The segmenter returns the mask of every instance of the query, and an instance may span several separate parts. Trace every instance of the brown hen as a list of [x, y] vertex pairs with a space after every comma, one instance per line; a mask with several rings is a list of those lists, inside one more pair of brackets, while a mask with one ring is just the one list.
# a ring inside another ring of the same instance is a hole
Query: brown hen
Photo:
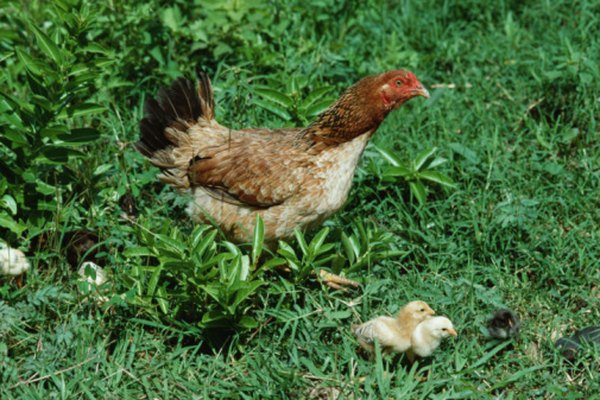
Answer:
[[154, 164], [161, 169], [160, 180], [193, 195], [187, 211], [194, 221], [215, 223], [233, 242], [246, 242], [251, 238], [257, 214], [261, 216], [265, 229], [265, 241], [272, 246], [279, 239], [290, 238], [295, 228], [306, 229], [319, 224], [339, 209], [346, 200], [358, 161], [369, 139], [390, 112], [415, 96], [429, 97], [428, 92], [411, 72], [396, 69], [379, 75], [366, 77], [345, 91], [339, 99], [306, 128], [265, 129], [261, 128], [235, 130], [222, 126], [215, 120], [213, 91], [208, 76], [202, 72], [198, 74], [199, 82], [197, 90], [189, 79], [178, 78], [169, 89], [159, 89], [157, 100], [149, 99], [145, 107], [145, 117], [140, 123], [141, 137], [135, 147]]

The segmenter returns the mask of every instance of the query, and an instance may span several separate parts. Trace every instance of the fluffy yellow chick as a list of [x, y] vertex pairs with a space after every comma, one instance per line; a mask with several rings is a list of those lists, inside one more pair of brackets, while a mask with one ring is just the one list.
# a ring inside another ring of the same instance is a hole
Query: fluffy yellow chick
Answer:
[[426, 319], [418, 324], [412, 333], [410, 350], [407, 354], [410, 361], [414, 361], [415, 356], [424, 357], [429, 357], [439, 346], [442, 340], [449, 336], [457, 336], [457, 333], [452, 323], [447, 317], [440, 316], [438, 317], [431, 317]]
[[399, 312], [396, 318], [381, 316], [368, 321], [360, 325], [353, 325], [352, 329], [362, 347], [369, 352], [373, 352], [375, 338], [379, 341], [381, 347], [384, 353], [395, 352], [401, 353], [407, 351], [411, 346], [411, 337], [414, 330], [417, 325], [428, 317], [435, 314], [428, 304], [422, 301], [412, 301], [403, 307]]

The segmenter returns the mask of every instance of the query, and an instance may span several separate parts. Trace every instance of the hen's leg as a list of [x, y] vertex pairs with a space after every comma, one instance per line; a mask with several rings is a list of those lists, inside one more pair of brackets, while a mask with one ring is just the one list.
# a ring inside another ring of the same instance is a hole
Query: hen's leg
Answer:
[[348, 279], [321, 269], [319, 273], [321, 280], [328, 286], [334, 289], [339, 290], [347, 290], [347, 287], [357, 288], [361, 285], [358, 282]]

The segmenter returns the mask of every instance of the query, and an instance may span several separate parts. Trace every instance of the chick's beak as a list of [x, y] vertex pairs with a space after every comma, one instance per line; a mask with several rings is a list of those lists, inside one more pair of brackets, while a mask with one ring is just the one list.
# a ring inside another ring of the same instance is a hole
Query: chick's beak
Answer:
[[434, 315], [435, 315], [435, 311], [434, 310], [430, 308], [430, 309], [426, 311], [426, 314], [431, 316]]
[[457, 330], [455, 330], [451, 328], [449, 330], [448, 328], [448, 333], [452, 336], [456, 337], [458, 335], [456, 331]]

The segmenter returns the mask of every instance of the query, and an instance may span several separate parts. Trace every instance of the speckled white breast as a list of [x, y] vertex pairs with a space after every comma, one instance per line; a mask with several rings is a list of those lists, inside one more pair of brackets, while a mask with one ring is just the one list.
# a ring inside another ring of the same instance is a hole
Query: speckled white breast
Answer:
[[369, 136], [365, 134], [339, 146], [335, 152], [323, 152], [316, 164], [319, 166], [316, 176], [322, 181], [321, 185], [322, 195], [315, 204], [313, 209], [319, 214], [323, 214], [330, 215], [341, 207], [344, 203], [347, 197], [353, 181], [354, 173], [360, 157], [366, 146]]

